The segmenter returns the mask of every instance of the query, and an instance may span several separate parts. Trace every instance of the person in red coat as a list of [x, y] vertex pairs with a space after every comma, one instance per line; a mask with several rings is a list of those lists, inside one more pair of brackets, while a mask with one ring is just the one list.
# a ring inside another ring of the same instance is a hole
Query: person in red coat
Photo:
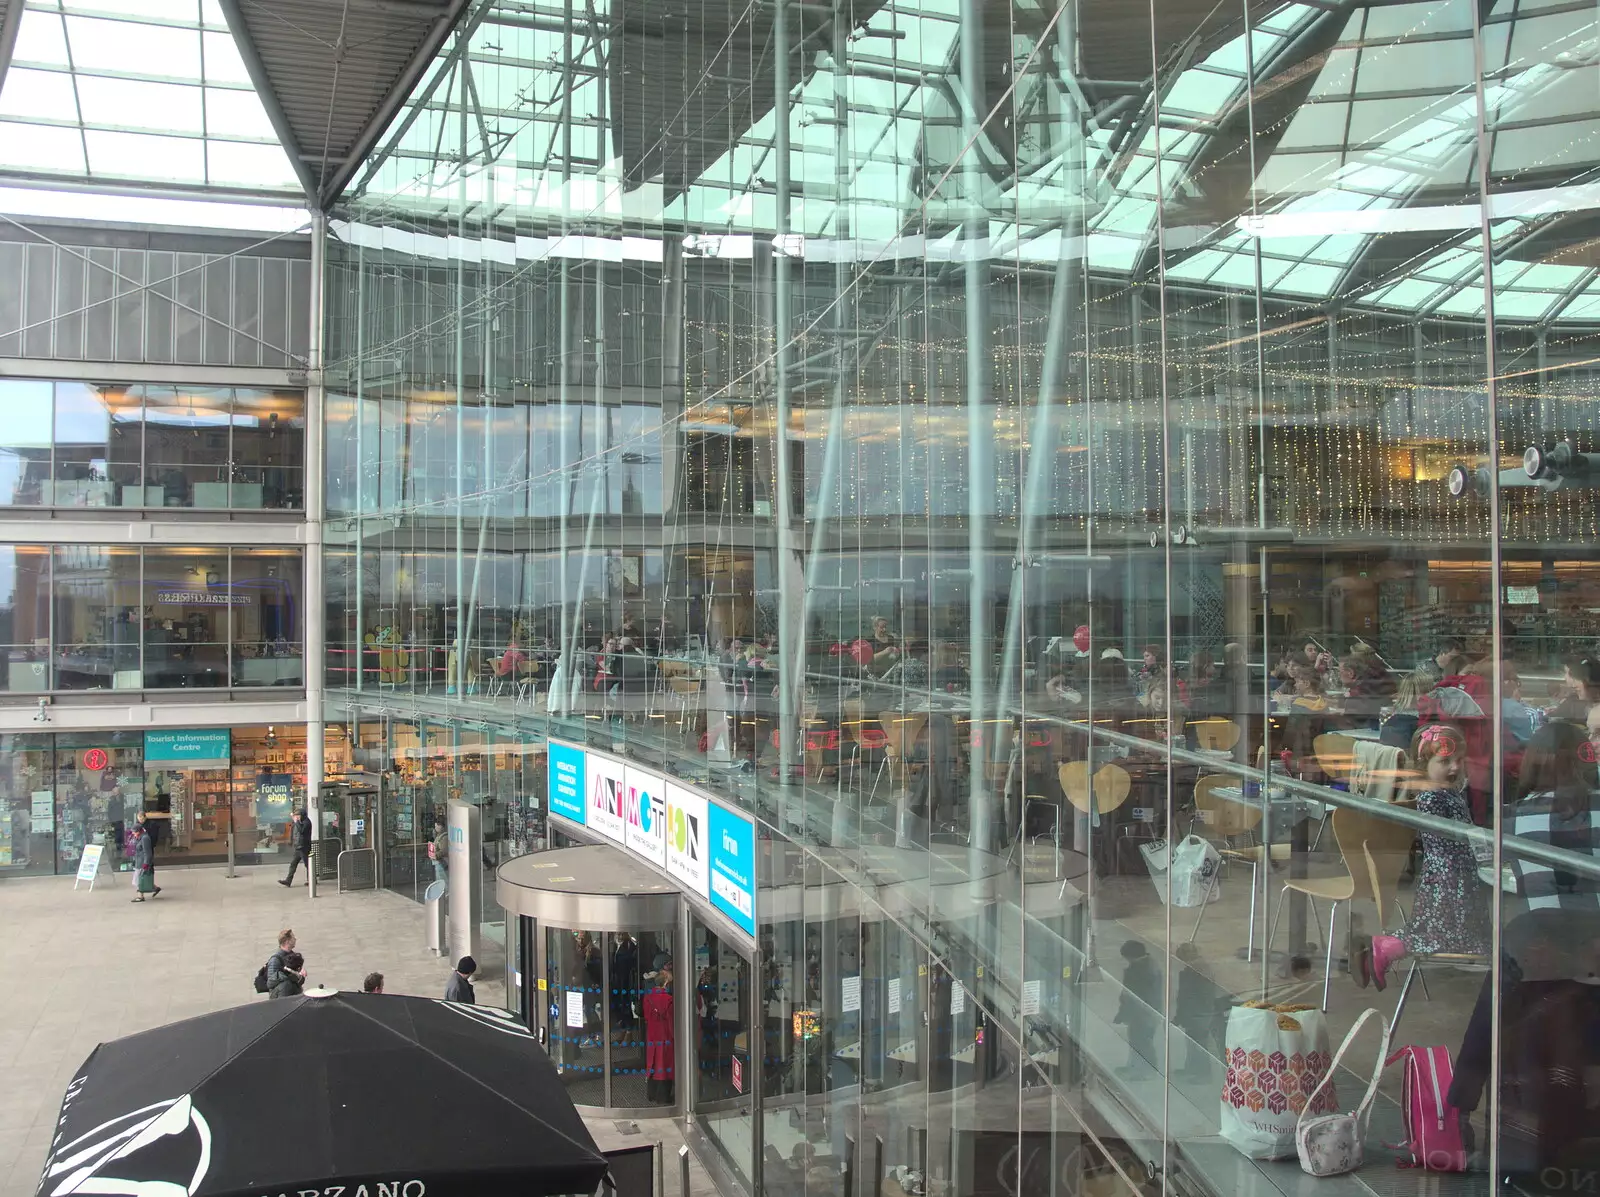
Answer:
[[656, 975], [656, 987], [646, 994], [642, 1003], [642, 1015], [645, 1026], [646, 1050], [647, 1094], [650, 1101], [662, 1104], [673, 1103], [674, 1063], [675, 1055], [674, 1010], [671, 966], [663, 965]]

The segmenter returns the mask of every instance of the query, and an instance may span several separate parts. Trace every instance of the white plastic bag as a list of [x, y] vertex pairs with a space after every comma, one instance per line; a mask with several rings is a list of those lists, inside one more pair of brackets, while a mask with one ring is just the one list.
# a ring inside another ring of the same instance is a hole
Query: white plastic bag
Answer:
[[1331, 1058], [1326, 1020], [1318, 1009], [1306, 1009], [1238, 1006], [1230, 1010], [1225, 1039], [1225, 1074], [1220, 1103], [1220, 1132], [1223, 1139], [1249, 1158], [1273, 1160], [1297, 1156], [1296, 1127], [1309, 1102], [1312, 1114], [1330, 1113], [1339, 1109], [1334, 1084], [1329, 1077]]
[[1167, 840], [1157, 840], [1140, 846], [1152, 879], [1163, 900], [1176, 907], [1194, 907], [1220, 899], [1220, 882], [1218, 876], [1221, 858], [1215, 847], [1200, 837], [1191, 835], [1170, 849]]

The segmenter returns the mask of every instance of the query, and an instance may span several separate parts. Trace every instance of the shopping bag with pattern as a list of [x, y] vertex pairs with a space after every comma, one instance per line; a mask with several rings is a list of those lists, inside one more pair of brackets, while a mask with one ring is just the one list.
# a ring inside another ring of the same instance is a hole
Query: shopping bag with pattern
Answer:
[[1296, 1156], [1296, 1127], [1301, 1114], [1309, 1108], [1315, 1114], [1338, 1110], [1334, 1083], [1322, 1084], [1329, 1075], [1331, 1055], [1325, 1017], [1313, 1006], [1273, 1004], [1257, 1001], [1233, 1008], [1229, 1013], [1225, 1042], [1225, 1074], [1220, 1103], [1220, 1135], [1244, 1155], [1257, 1159], [1282, 1159]]

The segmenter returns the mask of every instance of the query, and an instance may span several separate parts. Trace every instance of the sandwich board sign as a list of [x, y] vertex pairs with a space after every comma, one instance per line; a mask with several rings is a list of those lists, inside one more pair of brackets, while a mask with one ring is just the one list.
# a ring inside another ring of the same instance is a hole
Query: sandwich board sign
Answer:
[[89, 844], [84, 847], [79, 863], [74, 884], [75, 891], [81, 882], [88, 880], [91, 892], [100, 869], [104, 847], [100, 844]]

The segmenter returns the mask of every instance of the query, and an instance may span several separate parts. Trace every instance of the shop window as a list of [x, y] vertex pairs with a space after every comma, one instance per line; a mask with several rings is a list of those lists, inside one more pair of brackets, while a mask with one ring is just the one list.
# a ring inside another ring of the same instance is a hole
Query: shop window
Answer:
[[74, 545], [55, 548], [53, 583], [54, 607], [53, 686], [61, 690], [137, 689], [143, 685], [140, 658], [140, 563], [138, 550], [111, 546]]

